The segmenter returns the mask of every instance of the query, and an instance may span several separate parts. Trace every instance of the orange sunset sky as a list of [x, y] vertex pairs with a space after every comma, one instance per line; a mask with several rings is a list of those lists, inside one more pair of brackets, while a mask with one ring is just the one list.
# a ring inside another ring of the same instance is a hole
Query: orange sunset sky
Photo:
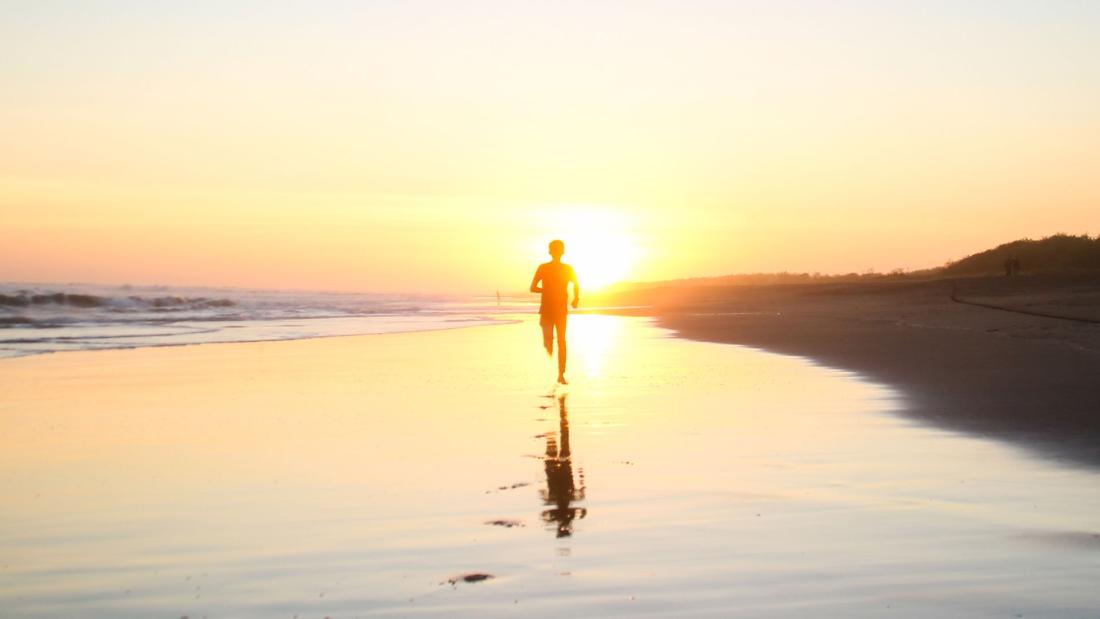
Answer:
[[837, 272], [929, 267], [1018, 237], [1100, 232], [1100, 2], [641, 2], [115, 3], [17, 2], [0, 5], [0, 281], [168, 284], [448, 293], [524, 290], [551, 237], [562, 237], [584, 284], [778, 270]]

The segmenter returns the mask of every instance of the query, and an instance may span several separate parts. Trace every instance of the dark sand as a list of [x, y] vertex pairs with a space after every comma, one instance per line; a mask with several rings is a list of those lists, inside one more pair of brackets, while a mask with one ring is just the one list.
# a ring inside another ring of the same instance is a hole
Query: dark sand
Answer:
[[[781, 353], [805, 356], [834, 367], [847, 369], [901, 390], [907, 397], [906, 415], [947, 429], [1005, 439], [1049, 457], [1100, 467], [1100, 275], [1078, 275], [969, 278], [918, 282], [722, 287], [667, 287], [620, 295], [610, 301], [622, 305], [647, 305], [649, 309], [630, 312], [655, 314], [661, 324], [690, 339], [748, 345]], [[1034, 314], [1049, 314], [1080, 319], [1068, 320]]]

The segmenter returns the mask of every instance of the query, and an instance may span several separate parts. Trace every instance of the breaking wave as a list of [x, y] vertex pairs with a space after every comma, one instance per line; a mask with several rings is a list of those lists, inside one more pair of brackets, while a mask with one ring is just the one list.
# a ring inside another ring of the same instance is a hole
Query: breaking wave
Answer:
[[88, 294], [59, 292], [45, 293], [36, 293], [24, 291], [19, 291], [14, 294], [0, 294], [0, 306], [19, 308], [49, 305], [63, 306], [86, 309], [97, 308], [109, 308], [122, 311], [156, 310], [163, 311], [188, 310], [235, 306], [236, 302], [230, 299], [222, 298], [163, 296], [149, 298], [133, 295], [122, 297], [107, 297]]
[[460, 327], [497, 321], [487, 315], [501, 313], [495, 304], [466, 299], [396, 295], [223, 289], [74, 285], [61, 287], [0, 284], [0, 358], [49, 352], [245, 341], [276, 340]]

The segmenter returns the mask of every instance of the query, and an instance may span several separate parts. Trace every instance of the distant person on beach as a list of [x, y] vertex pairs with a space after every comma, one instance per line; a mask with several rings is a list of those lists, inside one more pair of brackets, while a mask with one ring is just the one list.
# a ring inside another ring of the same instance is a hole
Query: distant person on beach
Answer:
[[579, 301], [579, 284], [573, 268], [560, 261], [565, 249], [562, 240], [554, 240], [549, 243], [549, 252], [553, 260], [539, 265], [531, 282], [530, 291], [542, 294], [539, 313], [543, 337], [543, 343], [548, 355], [552, 355], [555, 336], [555, 330], [558, 349], [558, 383], [567, 384], [565, 377], [566, 359], [566, 328], [568, 309], [568, 285], [572, 281], [574, 294], [571, 307], [577, 308]]

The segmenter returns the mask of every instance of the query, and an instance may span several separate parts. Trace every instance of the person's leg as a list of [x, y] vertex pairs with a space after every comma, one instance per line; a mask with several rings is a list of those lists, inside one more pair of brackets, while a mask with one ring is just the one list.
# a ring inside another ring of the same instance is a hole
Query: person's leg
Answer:
[[567, 318], [563, 314], [556, 322], [558, 353], [559, 382], [565, 383], [564, 374], [566, 366], [567, 353], [566, 340], [566, 330]]
[[540, 325], [542, 329], [544, 347], [548, 355], [553, 355], [554, 322], [544, 315], [540, 315]]

